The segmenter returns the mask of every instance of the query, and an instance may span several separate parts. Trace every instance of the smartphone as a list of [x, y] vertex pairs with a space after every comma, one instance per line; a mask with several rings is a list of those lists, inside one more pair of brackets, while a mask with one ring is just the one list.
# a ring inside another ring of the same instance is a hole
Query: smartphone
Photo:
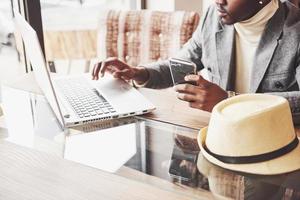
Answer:
[[192, 62], [185, 60], [174, 58], [170, 58], [169, 61], [169, 66], [171, 73], [173, 84], [176, 85], [180, 84], [187, 83], [195, 85], [196, 84], [195, 82], [185, 81], [185, 79], [184, 79], [186, 75], [196, 74], [196, 65]]
[[169, 175], [174, 178], [181, 181], [188, 182], [192, 182], [196, 178], [197, 170], [196, 164], [198, 155], [194, 152], [185, 152], [182, 150], [176, 145], [174, 145], [169, 168]]

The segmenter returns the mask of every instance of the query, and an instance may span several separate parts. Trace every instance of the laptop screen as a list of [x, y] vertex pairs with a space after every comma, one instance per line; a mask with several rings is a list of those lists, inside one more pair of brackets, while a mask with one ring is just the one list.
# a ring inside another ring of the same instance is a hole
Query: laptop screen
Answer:
[[17, 11], [15, 11], [15, 24], [17, 29], [20, 33], [23, 39], [24, 45], [25, 46], [26, 54], [30, 61], [32, 66], [36, 81], [43, 92], [52, 108], [62, 125], [64, 126], [64, 120], [62, 116], [60, 108], [57, 100], [50, 76], [41, 48], [37, 35], [35, 31]]

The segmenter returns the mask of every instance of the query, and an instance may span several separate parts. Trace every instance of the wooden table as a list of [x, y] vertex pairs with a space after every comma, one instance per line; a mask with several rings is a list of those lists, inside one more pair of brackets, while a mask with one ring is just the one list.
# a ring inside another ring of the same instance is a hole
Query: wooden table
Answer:
[[170, 123], [184, 126], [197, 129], [200, 129], [208, 125], [210, 114], [211, 113], [199, 110], [190, 108], [187, 103], [177, 99], [176, 94], [172, 89], [155, 90], [143, 88], [138, 90], [145, 96], [158, 108], [153, 112], [146, 115], [147, 118]]
[[197, 199], [211, 199], [211, 195], [207, 192], [206, 193], [199, 191], [197, 196], [189, 196], [172, 191], [183, 189], [170, 183], [164, 183], [164, 181], [156, 180], [161, 186], [161, 188], [122, 177], [117, 175], [106, 173], [96, 169], [62, 159], [62, 158], [15, 145], [14, 144], [2, 141], [0, 144], [0, 156], [1, 160], [0, 165], [0, 199], [21, 200], [31, 200], [35, 199], [42, 200], [56, 200], [60, 199], [77, 200], [92, 200], [96, 199], [115, 200], [151, 200], [155, 199], [174, 200], [180, 200], [184, 199], [188, 200]]
[[[152, 176], [147, 175], [143, 173], [124, 166], [115, 174], [107, 173], [103, 171], [66, 160], [58, 156], [23, 147], [4, 141], [0, 141], [0, 199], [43, 199], [47, 200], [52, 199], [66, 199], [79, 200], [84, 199], [127, 200], [168, 199], [172, 200], [181, 199], [213, 199], [211, 192], [200, 189], [196, 189], [174, 184], [168, 181]], [[13, 88], [26, 90], [35, 93], [42, 94], [30, 73], [18, 81], [12, 84]], [[154, 113], [148, 116], [149, 118], [163, 120], [167, 119], [176, 109], [171, 109], [171, 112], [167, 112], [168, 108], [163, 106], [172, 105], [164, 101], [161, 107], [154, 102], [158, 108]], [[159, 94], [164, 91], [156, 91], [143, 88], [142, 92], [151, 100], [155, 98], [157, 92]], [[167, 121], [170, 123], [176, 123], [185, 117], [178, 117]], [[193, 114], [207, 117], [202, 118], [208, 120], [207, 114], [200, 111]], [[189, 126], [187, 118], [180, 124], [184, 126]], [[165, 97], [172, 101], [172, 91]], [[182, 102], [175, 100], [174, 108], [181, 104]], [[190, 124], [198, 125], [197, 119]], [[202, 122], [201, 126], [206, 124], [208, 122]], [[183, 111], [177, 110], [184, 114]]]
[[[147, 118], [154, 119], [162, 121], [180, 125], [197, 129], [200, 129], [208, 125], [210, 116], [210, 113], [199, 110], [189, 108], [187, 103], [181, 101], [176, 98], [176, 94], [172, 89], [162, 90], [153, 90], [142, 88], [141, 87], [140, 92], [143, 93], [152, 102], [157, 106], [157, 110], [151, 113], [146, 116]], [[294, 129], [300, 138], [300, 127]]]
[[[187, 200], [192, 199], [213, 199], [212, 195], [208, 192], [203, 190], [195, 190], [176, 185], [158, 178], [149, 176], [126, 167], [124, 167], [116, 174], [110, 174], [100, 170], [62, 159], [62, 158], [33, 150], [2, 141], [0, 145], [0, 199], [43, 199], [47, 200], [52, 199], [96, 199], [115, 200], [120, 199], [124, 200], [128, 199], [132, 200], [163, 199], [169, 200], [183, 199]], [[207, 126], [209, 120], [210, 114], [202, 111], [189, 108], [186, 103], [176, 99], [175, 93], [171, 90], [159, 90], [141, 89], [139, 90], [157, 106], [157, 110], [145, 117], [197, 129]], [[27, 81], [13, 84], [15, 88], [22, 88], [26, 87], [31, 92], [40, 92], [30, 74], [23, 78]]]

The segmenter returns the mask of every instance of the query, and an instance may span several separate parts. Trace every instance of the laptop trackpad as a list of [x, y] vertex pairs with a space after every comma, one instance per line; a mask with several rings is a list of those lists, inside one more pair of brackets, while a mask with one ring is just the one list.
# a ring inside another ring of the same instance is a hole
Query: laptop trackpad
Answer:
[[[148, 100], [137, 91], [137, 90], [127, 83], [125, 81], [113, 78], [111, 75], [104, 75], [106, 76], [102, 78], [97, 81], [93, 81], [94, 85], [101, 95], [109, 101], [113, 107], [117, 108], [116, 109], [124, 111], [128, 109], [128, 111], [137, 110], [141, 110], [145, 109], [145, 105]], [[141, 103], [136, 103], [139, 102]]]

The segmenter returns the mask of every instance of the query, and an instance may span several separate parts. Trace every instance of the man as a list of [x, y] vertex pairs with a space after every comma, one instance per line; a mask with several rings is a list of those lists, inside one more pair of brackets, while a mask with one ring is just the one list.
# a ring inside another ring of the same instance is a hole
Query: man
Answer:
[[[189, 103], [189, 107], [210, 111], [219, 102], [236, 93], [268, 93], [285, 97], [289, 101], [295, 122], [300, 123], [300, 94], [299, 90], [300, 80], [300, 12], [293, 4], [286, 2], [282, 3], [278, 0], [215, 0], [215, 4], [211, 6], [202, 18], [203, 22], [198, 28], [176, 57], [194, 62], [199, 70], [206, 68], [208, 72], [210, 81], [205, 80], [201, 75], [190, 75], [185, 77], [186, 81], [195, 81], [197, 85], [184, 84], [178, 85], [174, 88], [178, 93], [178, 98]], [[133, 81], [138, 85], [153, 88], [164, 88], [172, 86], [172, 82], [167, 60], [139, 67], [132, 67], [115, 58], [110, 58], [95, 66], [93, 72], [93, 78], [97, 79], [107, 71], [112, 73], [114, 77]]]

